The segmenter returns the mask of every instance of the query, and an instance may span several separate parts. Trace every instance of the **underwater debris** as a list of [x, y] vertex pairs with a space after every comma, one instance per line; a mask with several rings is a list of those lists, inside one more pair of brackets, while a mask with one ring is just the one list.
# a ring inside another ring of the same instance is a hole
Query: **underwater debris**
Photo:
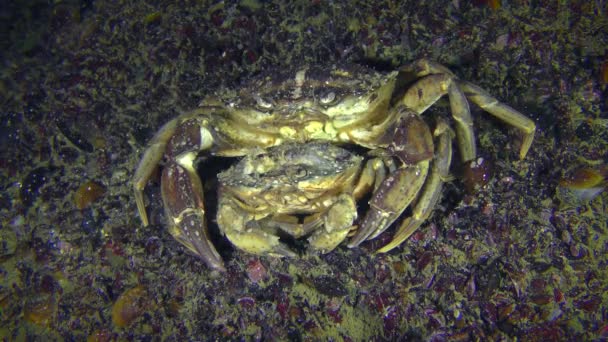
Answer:
[[577, 199], [580, 201], [590, 201], [598, 195], [603, 192], [608, 184], [607, 180], [608, 176], [608, 166], [604, 166], [599, 169], [594, 169], [585, 167], [583, 168], [579, 168], [569, 175], [563, 178], [559, 182], [559, 186], [561, 189], [566, 190], [570, 193]]
[[608, 84], [608, 60], [607, 60], [603, 62], [600, 68], [600, 83], [603, 84]]
[[471, 194], [482, 187], [486, 185], [491, 178], [494, 173], [494, 166], [492, 162], [484, 158], [480, 157], [466, 163], [463, 167], [463, 180], [467, 193]]
[[477, 0], [473, 2], [478, 6], [487, 6], [493, 10], [496, 10], [501, 8], [502, 2], [501, 0]]
[[45, 327], [51, 325], [57, 313], [57, 297], [52, 294], [42, 293], [29, 299], [28, 299], [23, 311], [23, 316], [24, 320], [39, 326]]
[[146, 291], [143, 286], [137, 286], [126, 291], [117, 299], [112, 308], [112, 320], [115, 325], [121, 328], [127, 327], [138, 318], [141, 316], [147, 307], [146, 300]]
[[104, 195], [105, 191], [105, 187], [93, 181], [87, 181], [80, 186], [74, 194], [74, 201], [77, 208], [81, 210], [84, 209]]

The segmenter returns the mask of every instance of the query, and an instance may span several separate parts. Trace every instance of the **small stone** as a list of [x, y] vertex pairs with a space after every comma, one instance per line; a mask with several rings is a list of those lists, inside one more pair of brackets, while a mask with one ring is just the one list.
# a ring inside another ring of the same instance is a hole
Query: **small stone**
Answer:
[[257, 284], [264, 280], [268, 278], [268, 273], [266, 267], [262, 264], [260, 260], [256, 258], [249, 261], [247, 265], [246, 274], [247, 272], [248, 277], [252, 282]]

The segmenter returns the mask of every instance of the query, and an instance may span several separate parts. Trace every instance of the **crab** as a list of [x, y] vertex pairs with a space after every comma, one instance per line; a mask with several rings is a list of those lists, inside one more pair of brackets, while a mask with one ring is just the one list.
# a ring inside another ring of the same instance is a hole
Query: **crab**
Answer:
[[[143, 190], [156, 168], [164, 159], [161, 180], [162, 201], [172, 236], [213, 269], [225, 271], [225, 264], [209, 238], [203, 183], [196, 170], [199, 161], [215, 156], [241, 158], [239, 162], [219, 175], [217, 224], [220, 230], [235, 247], [249, 253], [292, 257], [297, 254], [278, 238], [284, 233], [297, 239], [308, 235], [309, 249], [326, 254], [348, 239], [348, 247], [353, 248], [385, 231], [410, 207], [412, 213], [401, 221], [391, 241], [377, 252], [387, 252], [400, 245], [427, 220], [440, 197], [443, 183], [448, 180], [452, 154], [452, 138], [455, 134], [462, 161], [475, 160], [477, 153], [469, 100], [521, 132], [519, 158], [524, 159], [534, 139], [535, 125], [531, 119], [493, 97], [479, 87], [458, 78], [444, 66], [424, 58], [390, 73], [380, 73], [361, 66], [310, 66], [291, 73], [284, 71], [256, 78], [238, 90], [223, 91], [206, 97], [195, 110], [182, 114], [165, 124], [153, 137], [136, 169], [133, 181], [136, 204], [144, 226], [148, 226]], [[420, 115], [447, 93], [454, 130], [441, 117], [431, 129]], [[366, 209], [359, 219], [357, 207]], [[369, 198], [367, 205], [359, 203], [362, 198]]]

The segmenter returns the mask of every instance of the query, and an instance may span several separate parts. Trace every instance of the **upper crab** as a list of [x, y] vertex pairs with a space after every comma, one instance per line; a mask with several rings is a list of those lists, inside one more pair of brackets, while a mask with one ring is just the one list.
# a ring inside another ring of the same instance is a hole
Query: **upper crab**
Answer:
[[[326, 201], [310, 201], [305, 192], [302, 205], [294, 205], [299, 197], [289, 196], [263, 211], [254, 196], [255, 192], [220, 194], [217, 225], [237, 247], [253, 253], [287, 255], [293, 254], [278, 242], [275, 227], [295, 236], [311, 233], [311, 247], [325, 252], [332, 249], [353, 230], [357, 230], [348, 247], [353, 247], [385, 230], [412, 203], [412, 216], [404, 220], [392, 241], [380, 251], [386, 251], [400, 244], [429, 216], [441, 193], [441, 186], [447, 176], [451, 159], [450, 129], [441, 119], [432, 132], [419, 115], [446, 93], [449, 97], [460, 155], [466, 161], [476, 158], [474, 131], [467, 98], [491, 114], [520, 130], [523, 136], [519, 156], [524, 159], [533, 139], [536, 124], [525, 116], [494, 98], [478, 87], [455, 77], [447, 68], [426, 60], [419, 60], [394, 72], [383, 74], [361, 67], [307, 67], [290, 75], [280, 73], [254, 80], [239, 91], [226, 91], [206, 98], [196, 110], [182, 115], [165, 124], [153, 138], [136, 170], [134, 184], [137, 205], [144, 224], [148, 224], [143, 197], [143, 188], [162, 158], [166, 158], [161, 181], [162, 196], [172, 235], [213, 268], [223, 270], [223, 263], [207, 235], [203, 188], [194, 167], [197, 158], [213, 155], [233, 157], [262, 154], [268, 150], [268, 158], [290, 163], [275, 156], [290, 153], [297, 156], [306, 153], [290, 144], [323, 141], [314, 150], [340, 154], [329, 143], [358, 145], [370, 151], [354, 165], [348, 177], [339, 172], [333, 177], [322, 176], [323, 192], [329, 194]], [[367, 191], [373, 192], [364, 218], [354, 225], [357, 216], [356, 201]], [[278, 165], [277, 170], [284, 172], [289, 169]], [[269, 149], [285, 144], [283, 150]], [[321, 157], [316, 163], [330, 163]], [[262, 176], [259, 180], [263, 182], [269, 180]]]

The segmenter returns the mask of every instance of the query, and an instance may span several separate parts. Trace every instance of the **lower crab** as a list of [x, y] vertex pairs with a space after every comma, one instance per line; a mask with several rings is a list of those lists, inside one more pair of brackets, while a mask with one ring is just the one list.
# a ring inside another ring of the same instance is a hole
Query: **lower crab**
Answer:
[[[269, 255], [294, 256], [294, 252], [278, 240], [279, 231], [296, 237], [309, 236], [310, 248], [326, 254], [350, 236], [349, 247], [354, 247], [386, 230], [410, 206], [412, 214], [403, 220], [390, 243], [378, 251], [386, 252], [401, 244], [428, 218], [440, 196], [443, 182], [447, 180], [451, 159], [451, 130], [446, 122], [438, 120], [432, 131], [420, 115], [441, 97], [448, 94], [460, 156], [464, 162], [476, 158], [476, 146], [468, 99], [486, 111], [518, 129], [522, 134], [519, 157], [525, 158], [533, 140], [536, 125], [529, 118], [497, 100], [475, 85], [459, 79], [444, 66], [425, 60], [419, 60], [392, 73], [382, 74], [359, 66], [345, 67], [308, 67], [291, 74], [283, 72], [257, 78], [238, 91], [226, 91], [207, 97], [196, 110], [183, 114], [164, 125], [153, 138], [137, 168], [133, 181], [137, 206], [144, 225], [148, 224], [143, 195], [145, 185], [158, 164], [165, 158], [161, 181], [162, 198], [171, 234], [212, 268], [224, 271], [224, 264], [208, 236], [202, 182], [196, 171], [197, 161], [211, 156], [244, 157], [239, 163], [219, 175], [220, 184], [217, 222], [220, 229], [236, 247], [250, 253]], [[357, 201], [370, 192], [369, 207], [361, 219], [357, 219]], [[352, 146], [366, 150], [361, 156], [335, 145]]]
[[[219, 228], [234, 245], [248, 253], [295, 257], [295, 253], [278, 239], [283, 233], [297, 239], [308, 235], [309, 248], [313, 251], [324, 253], [334, 250], [351, 232], [356, 232], [357, 202], [371, 190], [384, 193], [369, 203], [374, 208], [383, 208], [376, 213], [398, 212], [405, 201], [410, 203], [424, 182], [434, 190], [422, 193], [417, 208], [424, 211], [417, 216], [423, 216], [433, 207], [427, 202], [434, 202], [440, 192], [440, 182], [447, 177], [451, 153], [451, 142], [447, 126], [441, 123], [436, 130], [437, 147], [430, 178], [425, 177], [428, 169], [427, 162], [413, 165], [398, 173], [400, 179], [395, 182], [384, 182], [386, 172], [397, 174], [395, 162], [387, 155], [371, 155], [361, 156], [327, 142], [313, 142], [305, 144], [286, 143], [244, 158], [234, 166], [218, 175], [219, 185], [218, 193], [219, 199], [217, 221]], [[412, 120], [409, 126], [420, 139], [416, 153], [426, 154], [434, 146], [430, 134], [418, 116], [412, 115], [405, 120]], [[383, 216], [370, 216], [366, 218], [384, 229], [389, 225], [382, 224]], [[406, 237], [400, 237], [384, 250], [390, 249]], [[377, 227], [369, 238], [373, 238], [381, 232]], [[413, 226], [422, 222], [418, 220], [407, 224]]]

